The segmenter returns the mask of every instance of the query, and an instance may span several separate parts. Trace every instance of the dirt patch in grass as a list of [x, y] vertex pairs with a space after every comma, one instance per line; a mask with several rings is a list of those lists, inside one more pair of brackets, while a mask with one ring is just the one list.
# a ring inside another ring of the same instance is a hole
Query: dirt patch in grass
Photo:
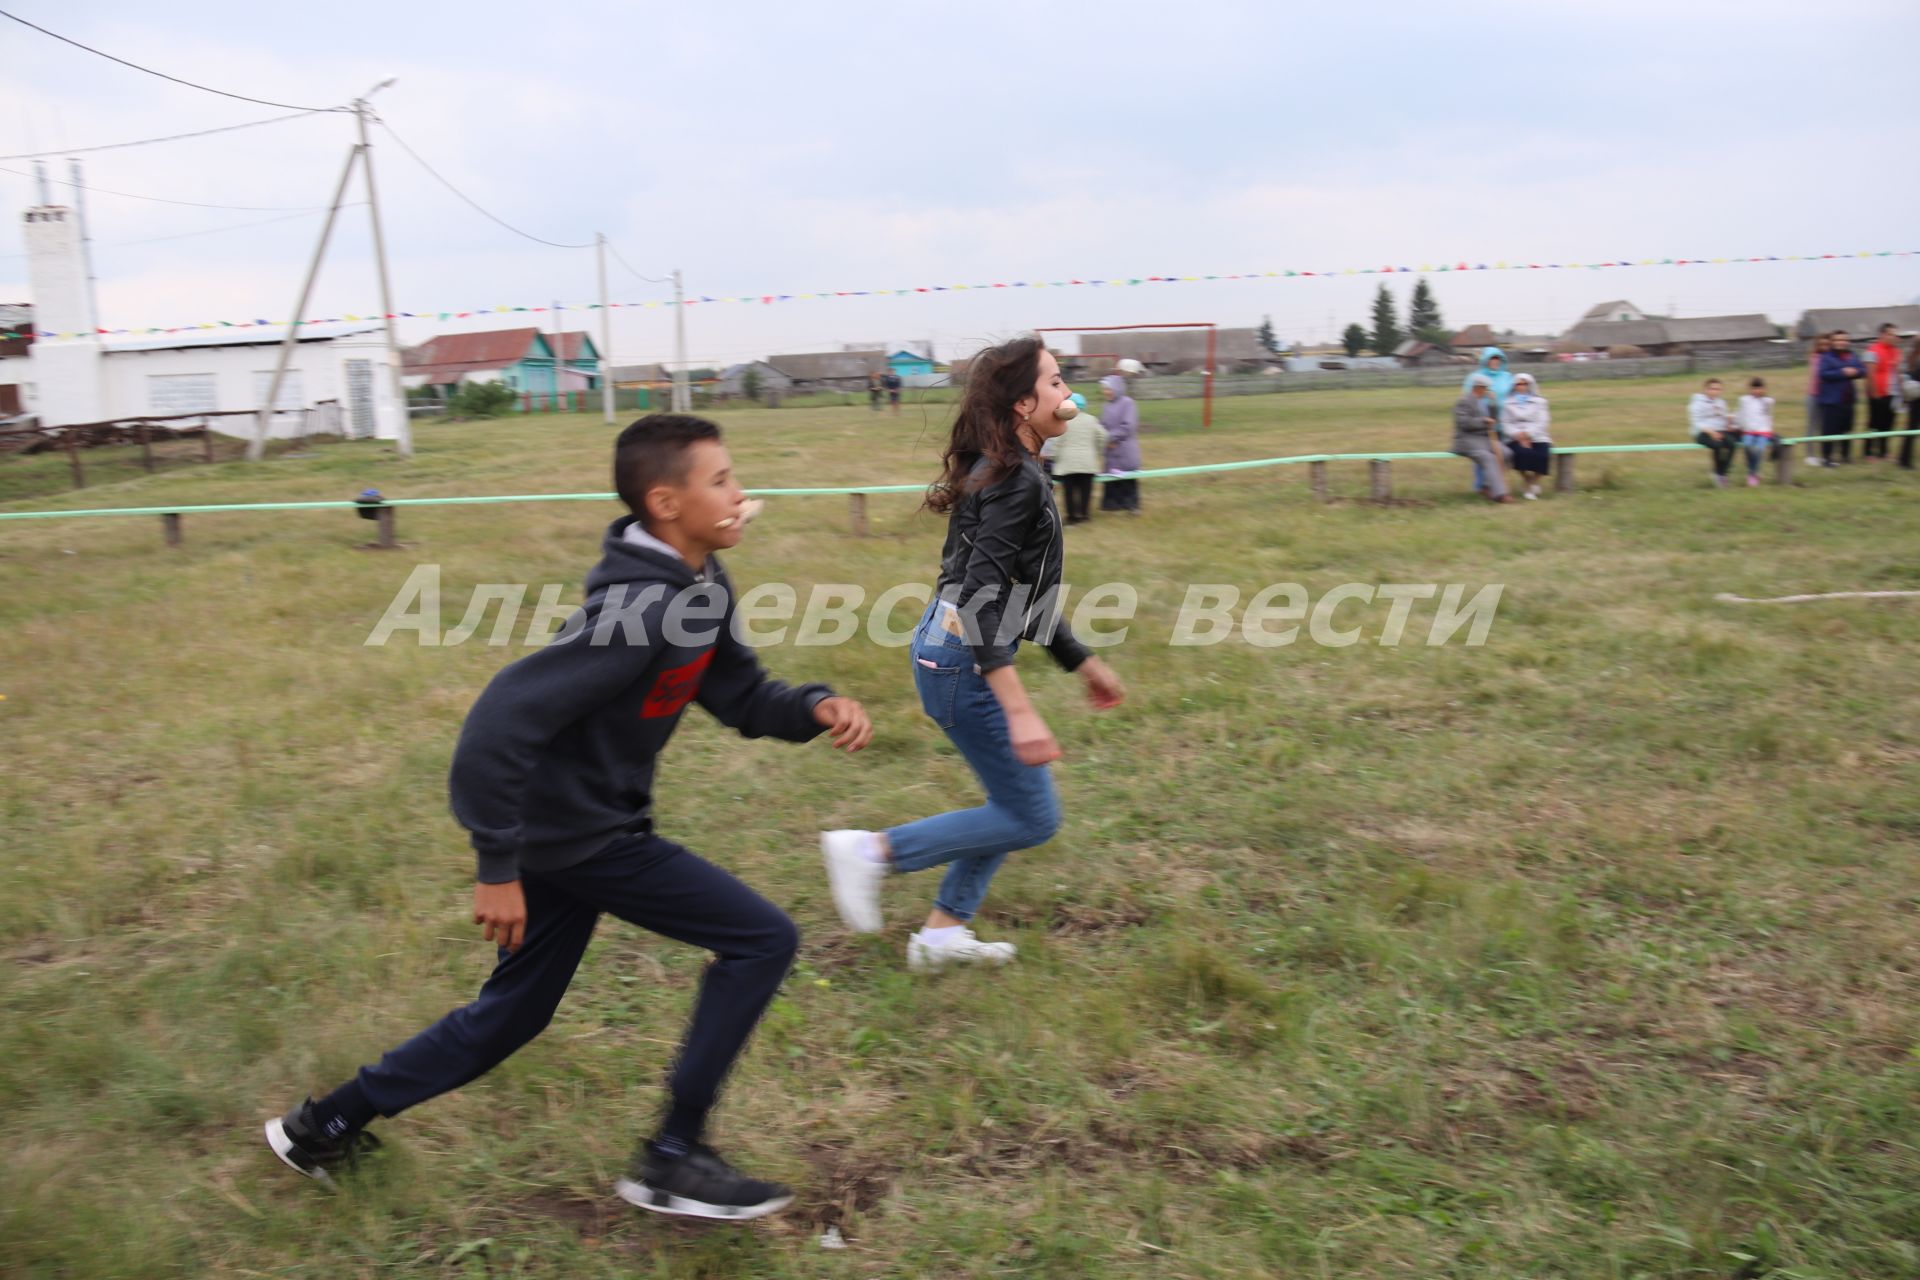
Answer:
[[809, 1187], [802, 1189], [800, 1211], [822, 1231], [829, 1227], [838, 1227], [844, 1232], [850, 1215], [868, 1213], [879, 1205], [900, 1175], [900, 1165], [888, 1158], [863, 1154], [838, 1146], [816, 1145], [803, 1154], [812, 1171]]

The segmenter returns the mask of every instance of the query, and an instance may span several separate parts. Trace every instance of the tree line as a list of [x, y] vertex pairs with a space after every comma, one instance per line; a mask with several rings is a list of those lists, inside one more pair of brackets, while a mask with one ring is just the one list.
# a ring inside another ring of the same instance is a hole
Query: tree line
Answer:
[[1445, 328], [1439, 307], [1427, 280], [1423, 276], [1416, 281], [1410, 297], [1405, 325], [1401, 324], [1392, 293], [1384, 282], [1379, 285], [1372, 307], [1371, 328], [1355, 322], [1348, 325], [1340, 339], [1348, 357], [1358, 356], [1367, 349], [1381, 356], [1391, 355], [1409, 337], [1425, 342], [1445, 343], [1452, 335], [1452, 331]]

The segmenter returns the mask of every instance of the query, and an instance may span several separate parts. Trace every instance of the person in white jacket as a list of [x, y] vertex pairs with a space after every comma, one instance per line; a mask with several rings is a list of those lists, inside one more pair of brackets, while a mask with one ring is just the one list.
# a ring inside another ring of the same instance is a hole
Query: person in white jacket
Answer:
[[1513, 467], [1520, 472], [1525, 483], [1523, 498], [1536, 501], [1541, 493], [1540, 483], [1551, 470], [1551, 421], [1548, 401], [1538, 394], [1536, 380], [1530, 372], [1515, 375], [1511, 390], [1500, 410], [1500, 434], [1507, 445]]
[[1761, 482], [1759, 476], [1761, 465], [1778, 444], [1774, 421], [1775, 399], [1767, 394], [1765, 379], [1755, 376], [1750, 381], [1748, 391], [1741, 397], [1736, 409], [1735, 422], [1742, 446], [1746, 452], [1748, 472], [1746, 482], [1749, 487], [1757, 487]]
[[1082, 411], [1069, 422], [1064, 433], [1048, 441], [1054, 448], [1052, 474], [1061, 487], [1066, 507], [1066, 525], [1085, 523], [1091, 518], [1090, 501], [1095, 474], [1100, 471], [1109, 433], [1097, 417], [1085, 411], [1085, 397], [1076, 392], [1071, 398]]
[[1712, 477], [1714, 485], [1719, 488], [1727, 487], [1727, 475], [1733, 454], [1737, 446], [1737, 430], [1722, 394], [1722, 384], [1719, 378], [1707, 378], [1701, 391], [1693, 394], [1688, 405], [1689, 431], [1693, 441], [1712, 452]]

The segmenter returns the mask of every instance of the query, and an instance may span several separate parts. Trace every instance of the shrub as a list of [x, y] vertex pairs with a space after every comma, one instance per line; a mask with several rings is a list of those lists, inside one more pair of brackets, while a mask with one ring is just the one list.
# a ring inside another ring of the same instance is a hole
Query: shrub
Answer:
[[512, 388], [502, 383], [468, 383], [458, 388], [448, 402], [448, 414], [456, 419], [491, 418], [501, 416], [514, 408], [518, 397]]

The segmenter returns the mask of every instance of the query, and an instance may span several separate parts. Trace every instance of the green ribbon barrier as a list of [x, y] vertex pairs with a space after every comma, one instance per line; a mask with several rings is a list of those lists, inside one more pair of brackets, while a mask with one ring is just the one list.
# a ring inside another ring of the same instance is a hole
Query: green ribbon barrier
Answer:
[[[16, 520], [315, 510], [359, 510], [361, 505], [348, 499], [298, 502], [181, 505], [147, 507], [0, 512], [0, 521]], [[1234, 472], [1305, 463], [1347, 461], [1445, 460], [1462, 456], [1446, 451], [1321, 453], [1188, 466], [1149, 469], [1101, 477], [1105, 479], [1164, 478]], [[538, 502], [617, 501], [617, 493], [578, 493], [497, 495], [383, 499], [386, 505], [398, 508]], [[879, 485], [817, 488], [762, 488], [745, 490], [752, 497], [804, 497], [925, 493], [926, 485]], [[1700, 449], [1698, 444], [1690, 442], [1554, 447], [1556, 454], [1619, 454], [1686, 451]], [[1920, 435], [1920, 428], [1873, 433], [1783, 438], [1778, 443], [1792, 445]]]

